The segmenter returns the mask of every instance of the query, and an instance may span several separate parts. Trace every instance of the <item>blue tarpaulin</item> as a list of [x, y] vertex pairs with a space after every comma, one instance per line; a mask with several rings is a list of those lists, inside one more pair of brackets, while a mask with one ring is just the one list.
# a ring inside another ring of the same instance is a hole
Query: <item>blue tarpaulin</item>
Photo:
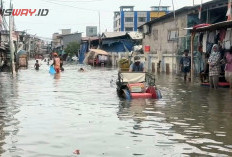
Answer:
[[17, 54], [17, 56], [26, 55], [28, 55], [28, 53], [24, 50], [20, 50]]
[[88, 43], [86, 42], [87, 43], [82, 43], [80, 52], [79, 57], [79, 63], [82, 64], [83, 64], [83, 62], [85, 58], [85, 53], [87, 52], [88, 48]]
[[130, 51], [129, 52], [133, 50], [134, 43], [133, 42], [129, 40], [125, 40], [121, 39], [122, 40], [103, 40], [102, 43], [102, 49], [108, 52], [126, 52]]

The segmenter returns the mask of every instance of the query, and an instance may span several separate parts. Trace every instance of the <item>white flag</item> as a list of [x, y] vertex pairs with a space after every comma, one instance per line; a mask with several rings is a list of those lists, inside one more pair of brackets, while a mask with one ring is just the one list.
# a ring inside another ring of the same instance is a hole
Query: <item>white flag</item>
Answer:
[[231, 20], [231, 0], [228, 0], [228, 9], [226, 14], [227, 18], [227, 21]]
[[202, 6], [202, 0], [201, 0], [201, 4], [199, 8], [199, 13], [198, 18], [201, 19]]

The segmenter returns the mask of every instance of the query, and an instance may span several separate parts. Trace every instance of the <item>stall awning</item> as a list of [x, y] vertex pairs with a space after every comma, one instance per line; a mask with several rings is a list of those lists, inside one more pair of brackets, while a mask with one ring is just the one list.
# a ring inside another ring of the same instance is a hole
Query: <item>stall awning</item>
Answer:
[[226, 28], [231, 28], [232, 26], [232, 21], [223, 21], [225, 22], [221, 22], [213, 24], [209, 26], [202, 27], [194, 29], [192, 28], [191, 32], [200, 32], [209, 31], [221, 29]]
[[97, 55], [107, 55], [105, 56], [111, 55], [109, 53], [103, 50], [99, 49], [90, 49], [90, 52], [94, 52], [96, 56]]

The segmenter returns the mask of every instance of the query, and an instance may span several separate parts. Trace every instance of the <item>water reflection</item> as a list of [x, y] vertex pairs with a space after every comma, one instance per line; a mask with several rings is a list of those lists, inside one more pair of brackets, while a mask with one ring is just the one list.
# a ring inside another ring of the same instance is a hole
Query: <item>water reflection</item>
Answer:
[[[16, 136], [19, 130], [18, 125], [20, 122], [14, 115], [18, 113], [19, 111], [18, 107], [19, 103], [18, 101], [17, 103], [18, 95], [18, 86], [17, 82], [18, 82], [17, 78], [13, 78], [7, 73], [0, 73], [0, 142], [0, 154], [1, 154], [7, 150], [12, 151], [16, 149], [17, 138], [11, 138], [9, 137]], [[6, 145], [4, 144], [9, 143]]]
[[54, 79], [59, 80], [61, 78], [61, 74], [60, 73], [56, 73], [55, 75], [54, 73]]
[[[163, 100], [136, 100], [120, 102], [118, 116], [120, 120], [126, 120], [133, 119], [134, 125], [130, 128], [134, 130], [130, 132], [136, 136], [142, 138], [138, 141], [143, 141], [143, 136], [147, 136], [156, 137], [152, 144], [159, 150], [166, 147], [176, 148], [179, 152], [171, 154], [174, 156], [183, 155], [197, 156], [201, 155], [206, 156], [232, 156], [232, 149], [231, 145], [232, 139], [232, 127], [230, 122], [232, 119], [232, 101], [231, 92], [227, 89], [212, 90], [198, 86], [189, 84], [181, 84], [180, 80], [173, 78], [176, 76], [160, 75], [157, 80], [163, 93]], [[166, 155], [161, 153], [161, 156]], [[165, 82], [171, 82], [168, 84]]]
[[164, 98], [160, 100], [154, 100], [138, 99], [129, 101], [121, 100], [117, 97], [115, 84], [112, 84], [112, 80], [117, 78], [117, 70], [104, 68], [96, 69], [89, 69], [83, 73], [78, 72], [79, 67], [75, 65], [65, 65], [65, 71], [57, 75], [50, 75], [48, 72], [49, 66], [45, 65], [41, 66], [40, 71], [35, 71], [32, 63], [29, 69], [20, 71], [16, 79], [11, 78], [11, 75], [6, 73], [0, 73], [0, 153], [2, 157], [15, 156], [44, 156], [48, 157], [53, 156], [73, 156], [73, 151], [77, 149], [80, 150], [80, 156], [89, 157], [93, 157], [107, 156], [114, 157], [123, 156], [127, 157], [138, 156], [152, 157], [159, 156], [232, 156], [232, 128], [231, 124], [232, 118], [232, 92], [227, 89], [211, 90], [208, 88], [185, 83], [176, 76], [162, 74], [157, 76], [157, 84], [161, 90]]

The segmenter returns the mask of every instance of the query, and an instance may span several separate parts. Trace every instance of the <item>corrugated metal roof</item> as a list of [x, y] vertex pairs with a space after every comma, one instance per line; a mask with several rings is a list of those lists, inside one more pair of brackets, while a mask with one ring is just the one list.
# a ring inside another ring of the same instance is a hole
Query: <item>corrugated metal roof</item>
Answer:
[[104, 55], [109, 55], [109, 53], [103, 50], [99, 49], [90, 49], [90, 52], [95, 52], [95, 54], [96, 54], [99, 55], [97, 54]]
[[128, 33], [125, 32], [104, 32], [102, 35], [103, 38], [112, 38], [124, 36]]
[[57, 38], [62, 38], [64, 36], [74, 35], [77, 34], [83, 34], [81, 33], [80, 33], [76, 32], [78, 33], [65, 34], [63, 34], [57, 35]]
[[[145, 25], [151, 25], [155, 23], [169, 18], [174, 16], [174, 14], [173, 16], [174, 12], [171, 12], [167, 14], [163, 16], [162, 16], [159, 18], [157, 18], [140, 26], [137, 28], [141, 28]], [[188, 11], [196, 7], [194, 6], [195, 7], [190, 6], [186, 6], [186, 7], [181, 8], [175, 11], [176, 16], [177, 15], [183, 12]]]
[[[155, 19], [140, 26], [137, 28], [141, 28], [145, 25], [150, 25], [163, 20], [174, 16], [173, 15], [174, 12], [171, 12], [159, 18]], [[197, 6], [186, 6], [175, 11], [176, 15], [183, 12], [190, 10], [194, 10], [192, 9], [198, 10], [200, 5], [195, 5]], [[202, 8], [204, 8], [206, 6], [219, 3], [224, 3], [228, 1], [229, 0], [212, 0], [208, 2], [202, 4]]]
[[143, 34], [138, 32], [130, 32], [128, 33], [131, 38], [132, 39], [136, 40], [140, 40], [143, 39]]
[[82, 41], [90, 41], [88, 40], [92, 41], [95, 40], [99, 40], [99, 37], [82, 37]]

